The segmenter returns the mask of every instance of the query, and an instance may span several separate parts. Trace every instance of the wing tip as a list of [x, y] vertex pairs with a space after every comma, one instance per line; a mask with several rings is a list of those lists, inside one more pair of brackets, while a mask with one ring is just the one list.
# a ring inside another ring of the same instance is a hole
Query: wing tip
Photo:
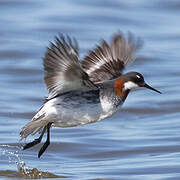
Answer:
[[[135, 60], [135, 55], [136, 51], [140, 49], [142, 47], [143, 43], [142, 39], [140, 37], [136, 37], [133, 33], [129, 32], [125, 34], [121, 31], [117, 31], [119, 32], [113, 34], [110, 43], [107, 43], [103, 38], [101, 41], [100, 45], [97, 45], [95, 49], [90, 51], [89, 50], [89, 55], [86, 56], [82, 62], [82, 65], [84, 69], [88, 74], [93, 81], [103, 81], [112, 79], [117, 77], [121, 75], [125, 67], [130, 64]], [[94, 75], [96, 74], [97, 78]]]

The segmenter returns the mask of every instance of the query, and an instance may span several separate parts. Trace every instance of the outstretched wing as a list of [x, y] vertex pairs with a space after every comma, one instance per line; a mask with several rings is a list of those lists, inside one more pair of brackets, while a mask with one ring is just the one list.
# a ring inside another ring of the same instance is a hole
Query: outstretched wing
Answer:
[[48, 47], [44, 58], [43, 59], [44, 68], [45, 72], [44, 80], [47, 88], [49, 92], [49, 95], [47, 99], [51, 99], [59, 94], [74, 90], [89, 90], [96, 89], [96, 86], [90, 81], [87, 73], [82, 70], [81, 64], [79, 60], [78, 49], [78, 45], [76, 41], [75, 40], [71, 40], [67, 35], [66, 39], [62, 34], [59, 38], [57, 36], [55, 43], [51, 43], [51, 45], [49, 49]]
[[127, 38], [121, 33], [119, 33], [113, 37], [110, 45], [104, 40], [102, 41], [101, 46], [97, 46], [93, 51], [90, 51], [88, 56], [86, 56], [82, 62], [82, 66], [84, 70], [89, 76], [90, 80], [95, 83], [102, 82], [108, 80], [114, 79], [122, 75], [122, 72], [125, 67], [134, 60], [134, 56], [137, 50], [142, 46], [142, 42], [140, 38], [135, 38], [133, 34], [129, 33], [127, 37]]

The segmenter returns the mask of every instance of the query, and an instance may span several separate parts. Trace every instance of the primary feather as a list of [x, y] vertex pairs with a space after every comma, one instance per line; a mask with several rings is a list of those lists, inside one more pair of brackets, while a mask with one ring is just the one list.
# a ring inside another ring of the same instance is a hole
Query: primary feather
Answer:
[[134, 56], [137, 50], [142, 46], [142, 42], [139, 38], [135, 38], [130, 32], [127, 37], [127, 38], [121, 33], [117, 33], [112, 39], [111, 44], [109, 44], [104, 40], [102, 41], [101, 46], [97, 46], [93, 51], [90, 51], [88, 56], [86, 56], [82, 62], [82, 66], [83, 68], [89, 76], [90, 80], [94, 82], [94, 83], [103, 82], [109, 80], [114, 79], [122, 75], [122, 72], [126, 66], [130, 63], [134, 61]]
[[50, 48], [48, 48], [44, 58], [44, 60], [43, 58], [45, 74], [44, 79], [46, 86], [49, 91], [49, 94], [47, 99], [50, 99], [60, 94], [74, 90], [91, 90], [96, 88], [96, 86], [90, 81], [86, 72], [82, 69], [80, 61], [79, 62], [78, 46], [76, 40], [72, 41], [68, 36], [65, 40], [65, 36], [60, 36], [60, 38], [56, 37], [56, 39], [55, 43], [51, 43], [51, 44]]

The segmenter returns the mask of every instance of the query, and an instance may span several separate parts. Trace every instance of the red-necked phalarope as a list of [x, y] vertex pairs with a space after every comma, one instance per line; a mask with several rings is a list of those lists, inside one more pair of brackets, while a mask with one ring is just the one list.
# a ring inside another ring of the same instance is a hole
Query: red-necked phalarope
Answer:
[[135, 38], [132, 34], [128, 34], [127, 38], [121, 33], [117, 33], [112, 39], [111, 45], [103, 40], [100, 46], [97, 46], [94, 51], [90, 51], [88, 56], [84, 58], [84, 60], [80, 61], [78, 50], [78, 45], [75, 39], [71, 39], [62, 35], [58, 38], [57, 36], [55, 43], [51, 43], [51, 45], [48, 49], [43, 60], [45, 73], [44, 80], [49, 93], [42, 107], [32, 119], [32, 120], [23, 127], [20, 133], [21, 140], [25, 138], [29, 135], [33, 135], [38, 132], [41, 132], [40, 137], [29, 143], [24, 146], [24, 149], [29, 148], [41, 142], [43, 135], [47, 130], [47, 139], [39, 152], [38, 157], [40, 157], [46, 149], [50, 143], [50, 127], [54, 126], [57, 127], [72, 127], [96, 122], [109, 117], [119, 110], [121, 106], [124, 102], [130, 90], [140, 87], [144, 87], [160, 93], [162, 93], [146, 84], [142, 75], [137, 72], [130, 72], [123, 75], [122, 72], [126, 66], [134, 60], [136, 51], [141, 47], [142, 42], [139, 38]]

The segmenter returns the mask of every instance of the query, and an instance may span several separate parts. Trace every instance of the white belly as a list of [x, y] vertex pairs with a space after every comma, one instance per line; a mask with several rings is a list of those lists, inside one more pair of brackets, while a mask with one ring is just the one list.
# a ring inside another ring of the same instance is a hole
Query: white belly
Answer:
[[100, 103], [95, 105], [91, 104], [86, 105], [88, 104], [77, 105], [77, 106], [73, 104], [74, 105], [70, 105], [64, 106], [60, 105], [56, 106], [57, 116], [57, 120], [58, 120], [55, 124], [56, 126], [65, 127], [69, 127], [81, 125], [95, 122], [99, 120], [102, 113], [102, 109]]
[[103, 103], [99, 100], [95, 100], [95, 102], [96, 103], [90, 102], [94, 100], [87, 101], [82, 98], [82, 99], [74, 97], [72, 98], [74, 99], [68, 99], [66, 96], [65, 98], [61, 96], [59, 97], [51, 100], [46, 103], [43, 109], [46, 111], [47, 118], [49, 121], [53, 121], [54, 126], [63, 127], [70, 127], [87, 124], [102, 120], [103, 119], [110, 116], [120, 108], [115, 109], [112, 105], [107, 104], [103, 106], [100, 104]]

